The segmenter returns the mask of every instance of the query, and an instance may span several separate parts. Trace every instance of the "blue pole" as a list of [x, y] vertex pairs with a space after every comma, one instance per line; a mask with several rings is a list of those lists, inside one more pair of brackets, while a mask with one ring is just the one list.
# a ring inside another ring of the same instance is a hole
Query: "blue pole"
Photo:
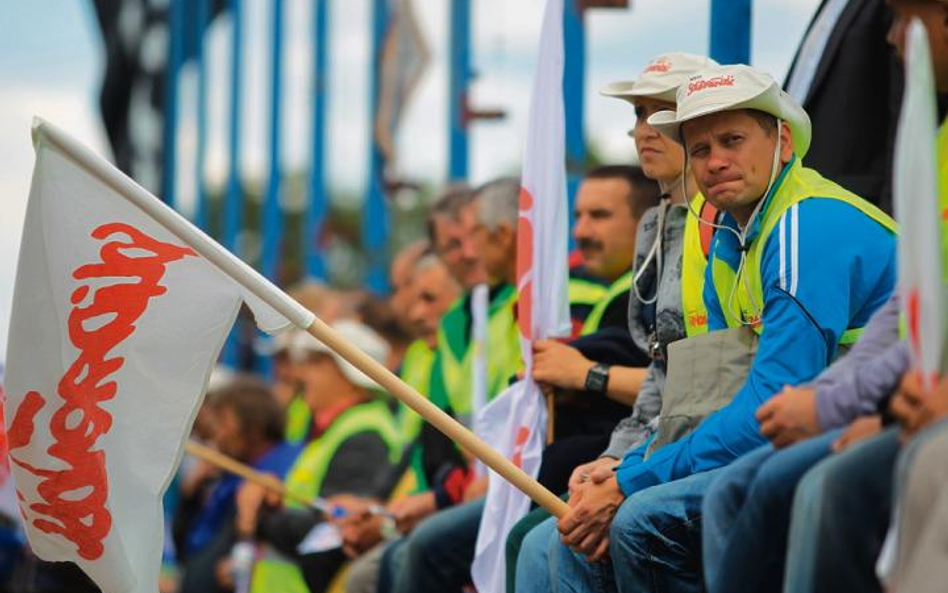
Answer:
[[362, 243], [368, 259], [368, 268], [366, 280], [367, 288], [382, 295], [388, 291], [388, 283], [385, 258], [388, 234], [388, 216], [383, 185], [384, 163], [382, 152], [376, 140], [375, 128], [378, 112], [380, 89], [381, 55], [388, 22], [388, 11], [387, 0], [373, 0], [371, 84], [369, 143], [370, 154], [366, 196], [362, 212]]
[[204, 34], [207, 28], [210, 12], [210, 0], [198, 0], [197, 13], [197, 40], [196, 58], [198, 66], [197, 126], [197, 151], [195, 163], [196, 194], [197, 200], [195, 212], [195, 224], [204, 231], [208, 230], [207, 211], [208, 207], [207, 203], [208, 197], [204, 177], [206, 159], [208, 128], [208, 118], [207, 107], [208, 87], [207, 83], [208, 73], [205, 51]]
[[165, 77], [165, 103], [163, 127], [163, 139], [164, 143], [161, 193], [164, 200], [171, 208], [175, 206], [176, 155], [178, 120], [178, 77], [180, 66], [183, 60], [184, 26], [184, 0], [171, 0], [168, 7], [168, 32], [169, 40], [167, 65]]
[[468, 176], [469, 160], [469, 149], [467, 125], [467, 96], [471, 75], [470, 52], [470, 0], [450, 0], [450, 49], [449, 92], [448, 102], [449, 108], [449, 142], [448, 177], [449, 182], [465, 180]]
[[231, 0], [232, 36], [230, 111], [229, 118], [229, 151], [228, 180], [224, 213], [224, 246], [239, 257], [237, 239], [242, 227], [243, 199], [240, 178], [240, 134], [242, 47], [242, 0]]
[[711, 0], [710, 43], [710, 57], [723, 64], [743, 63], [750, 64], [751, 28], [751, 14], [752, 0]]
[[308, 206], [303, 236], [303, 247], [307, 276], [312, 278], [323, 279], [327, 278], [327, 269], [317, 241], [323, 227], [328, 207], [328, 194], [326, 188], [325, 165], [325, 144], [327, 137], [326, 116], [329, 78], [328, 65], [328, 0], [315, 0], [313, 31], [313, 41], [315, 54], [313, 62], [313, 97], [311, 170]]
[[[279, 285], [283, 220], [280, 201], [281, 193], [280, 142], [281, 135], [282, 51], [284, 0], [272, 0], [271, 58], [269, 164], [269, 177], [263, 213], [261, 268], [264, 275], [273, 282]], [[272, 360], [269, 354], [263, 353], [256, 356], [256, 371], [265, 377], [272, 377]], [[257, 340], [272, 343], [272, 338], [257, 330]]]
[[[566, 167], [567, 173], [568, 209], [570, 216], [570, 228], [572, 228], [576, 192], [585, 169], [586, 152], [584, 136], [585, 45], [584, 16], [581, 0], [565, 0], [564, 5], [564, 49], [565, 57], [563, 81], [565, 124]], [[571, 233], [570, 238], [570, 248], [574, 247]]]
[[[239, 257], [238, 235], [242, 229], [243, 199], [240, 178], [240, 142], [242, 35], [242, 0], [231, 0], [232, 36], [231, 63], [231, 80], [229, 130], [229, 165], [227, 190], [225, 199], [223, 243], [226, 248]], [[242, 325], [238, 322], [231, 331], [224, 349], [223, 362], [230, 367], [238, 366], [239, 337]]]
[[269, 177], [263, 215], [261, 270], [268, 279], [276, 283], [279, 281], [279, 266], [281, 257], [282, 214], [280, 200], [281, 189], [280, 170], [281, 109], [282, 83], [282, 49], [284, 0], [272, 0], [271, 76], [270, 95]]

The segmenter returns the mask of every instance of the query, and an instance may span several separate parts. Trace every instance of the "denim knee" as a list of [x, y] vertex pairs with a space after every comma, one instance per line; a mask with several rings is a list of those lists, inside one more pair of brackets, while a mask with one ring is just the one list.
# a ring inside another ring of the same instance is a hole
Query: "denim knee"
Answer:
[[529, 531], [523, 539], [517, 559], [516, 579], [515, 592], [520, 593], [527, 593], [533, 591], [549, 591], [551, 580], [549, 554], [552, 546], [558, 543], [555, 518], [551, 518], [544, 521]]

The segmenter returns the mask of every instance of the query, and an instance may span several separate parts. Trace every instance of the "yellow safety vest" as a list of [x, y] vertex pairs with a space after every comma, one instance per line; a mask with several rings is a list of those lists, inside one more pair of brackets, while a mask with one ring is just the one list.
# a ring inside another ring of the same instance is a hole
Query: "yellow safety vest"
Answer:
[[595, 333], [598, 329], [604, 315], [609, 306], [615, 298], [626, 295], [631, 291], [632, 285], [633, 272], [630, 270], [623, 275], [610, 285], [603, 296], [599, 299], [587, 318], [584, 323], [580, 333], [583, 336]]
[[[840, 200], [856, 208], [894, 234], [897, 228], [896, 223], [880, 209], [865, 200], [823, 177], [813, 170], [802, 167], [799, 160], [795, 158], [773, 188], [769, 197], [770, 203], [757, 215], [761, 217], [759, 235], [754, 239], [747, 252], [742, 278], [738, 278], [735, 272], [729, 265], [712, 254], [711, 258], [712, 274], [715, 291], [729, 327], [737, 327], [748, 324], [760, 335], [763, 330], [763, 285], [760, 269], [762, 254], [769, 235], [786, 211], [794, 205], [809, 198], [820, 198]], [[862, 331], [861, 326], [846, 329], [839, 341], [839, 345], [850, 345], [855, 343]], [[732, 293], [743, 319], [735, 319], [729, 305]]]
[[[439, 386], [445, 393], [434, 394], [435, 385], [432, 385], [432, 401], [440, 405], [445, 402], [437, 401], [444, 397], [457, 417], [469, 417], [473, 410], [472, 376], [474, 355], [473, 340], [464, 338], [464, 333], [469, 331], [470, 311], [462, 310], [470, 300], [462, 297], [452, 305], [439, 324], [436, 363], [443, 385]], [[505, 285], [494, 296], [488, 306], [487, 333], [486, 337], [487, 389], [488, 400], [499, 394], [507, 385], [508, 379], [524, 369], [519, 344], [519, 332], [515, 318], [514, 306], [517, 295], [513, 286]]]
[[[406, 351], [402, 364], [400, 375], [401, 379], [425, 397], [429, 396], [432, 366], [434, 361], [434, 351], [422, 340], [416, 340], [411, 343]], [[409, 443], [417, 437], [422, 423], [421, 417], [404, 403], [399, 404], [398, 421], [403, 443]]]
[[[353, 406], [344, 411], [330, 426], [324, 434], [307, 445], [290, 470], [285, 481], [287, 489], [307, 499], [315, 499], [319, 494], [329, 466], [338, 449], [346, 440], [360, 433], [377, 433], [387, 446], [390, 461], [396, 464], [401, 446], [398, 429], [385, 403], [377, 400]], [[268, 550], [267, 556], [259, 560], [254, 566], [250, 589], [251, 593], [310, 593], [301, 572], [295, 564], [272, 550]], [[285, 505], [289, 507], [300, 506], [295, 500], [286, 499]]]
[[713, 221], [715, 210], [699, 191], [692, 199], [684, 227], [682, 243], [682, 270], [681, 279], [682, 309], [687, 337], [692, 337], [706, 333], [707, 329], [708, 314], [703, 298], [705, 274], [710, 243], [714, 228], [705, 224]]

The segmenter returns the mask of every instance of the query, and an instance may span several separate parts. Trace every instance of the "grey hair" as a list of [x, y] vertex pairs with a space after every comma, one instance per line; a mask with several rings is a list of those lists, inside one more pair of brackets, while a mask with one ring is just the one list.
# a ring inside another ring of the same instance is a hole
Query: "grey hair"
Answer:
[[475, 202], [477, 206], [478, 219], [490, 233], [496, 231], [504, 222], [516, 230], [519, 208], [520, 178], [504, 177], [489, 182], [475, 189]]
[[464, 185], [452, 185], [445, 189], [438, 199], [431, 206], [427, 216], [426, 225], [428, 240], [432, 245], [437, 244], [436, 237], [436, 231], [435, 218], [440, 217], [445, 217], [452, 220], [457, 220], [462, 209], [473, 200], [474, 194], [472, 189]]
[[[414, 273], [421, 273], [437, 266], [444, 268], [447, 273], [447, 271], [447, 267], [442, 259], [435, 252], [427, 252], [415, 262], [413, 269]], [[452, 289], [459, 293], [461, 292], [461, 287], [453, 278], [449, 272], [446, 276], [445, 282], [450, 285]]]
[[437, 265], [443, 266], [444, 264], [440, 257], [434, 252], [429, 251], [424, 253], [414, 262], [413, 269], [416, 272], [422, 272]]

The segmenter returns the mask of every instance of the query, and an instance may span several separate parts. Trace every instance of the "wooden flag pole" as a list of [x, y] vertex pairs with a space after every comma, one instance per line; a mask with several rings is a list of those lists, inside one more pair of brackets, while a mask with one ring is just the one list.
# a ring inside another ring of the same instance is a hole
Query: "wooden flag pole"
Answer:
[[271, 474], [260, 472], [214, 449], [193, 441], [188, 441], [185, 446], [186, 452], [190, 455], [253, 483], [257, 484], [284, 497], [306, 506], [311, 506], [311, 501], [287, 489], [284, 483]]
[[323, 342], [361, 371], [374, 380], [390, 394], [406, 404], [448, 437], [474, 455], [490, 468], [558, 518], [569, 512], [569, 506], [454, 419], [441, 410], [383, 366], [341, 337], [324, 322], [218, 243], [105, 160], [54, 126], [38, 118], [34, 118], [33, 130], [34, 146], [46, 141], [57, 147], [88, 172], [98, 178], [217, 267], [221, 271], [288, 320]]
[[307, 330], [310, 334], [324, 343], [379, 384], [383, 389], [410, 407], [429, 423], [465, 449], [556, 517], [560, 518], [569, 512], [569, 505], [543, 486], [453, 418], [425, 398], [382, 365], [344, 339], [323, 321], [317, 318]]
[[[286, 487], [285, 483], [281, 481], [272, 474], [260, 472], [245, 464], [212, 448], [193, 441], [188, 441], [184, 447], [187, 453], [214, 466], [265, 488], [297, 503], [332, 517], [338, 517], [338, 510], [326, 499], [318, 497], [312, 500], [300, 495]], [[366, 507], [367, 513], [395, 518], [383, 505], [371, 504]]]

